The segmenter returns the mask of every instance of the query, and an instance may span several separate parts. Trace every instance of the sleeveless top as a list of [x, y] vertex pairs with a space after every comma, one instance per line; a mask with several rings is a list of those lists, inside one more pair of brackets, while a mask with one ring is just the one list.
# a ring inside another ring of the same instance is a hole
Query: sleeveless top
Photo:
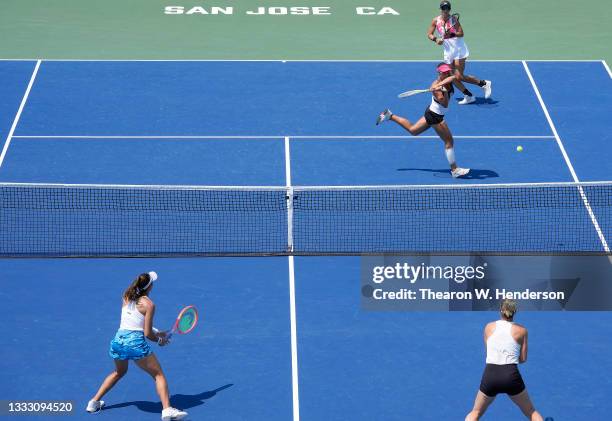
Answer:
[[[448, 32], [456, 34], [456, 28], [451, 27], [455, 22], [455, 18], [451, 15], [445, 23], [441, 15], [436, 17], [436, 21], [435, 26], [438, 33], [442, 37], [445, 33], [445, 27]], [[443, 46], [445, 51], [450, 50], [454, 50], [460, 48], [464, 46], [464, 42], [463, 37], [454, 37], [452, 38], [448, 38], [443, 40]]]
[[[431, 102], [430, 107], [429, 105], [429, 110], [439, 115], [444, 115], [448, 112], [448, 107], [445, 107], [441, 104], [434, 98], [436, 97], [432, 95]], [[451, 85], [451, 91], [448, 92], [449, 100], [452, 93], [452, 83]]]
[[139, 312], [134, 301], [130, 301], [122, 307], [120, 327], [118, 328], [121, 330], [144, 331], [144, 315]]
[[497, 320], [494, 332], [487, 339], [486, 347], [487, 349], [486, 363], [498, 365], [517, 364], [519, 363], [519, 358], [521, 345], [515, 341], [511, 334], [511, 331], [513, 323], [503, 320]]
[[455, 23], [455, 18], [451, 15], [447, 21], [445, 22], [441, 15], [440, 15], [436, 17], [436, 24], [435, 22], [437, 32], [442, 36], [447, 31], [450, 33], [455, 33], [456, 35], [456, 29], [452, 27], [456, 22]]

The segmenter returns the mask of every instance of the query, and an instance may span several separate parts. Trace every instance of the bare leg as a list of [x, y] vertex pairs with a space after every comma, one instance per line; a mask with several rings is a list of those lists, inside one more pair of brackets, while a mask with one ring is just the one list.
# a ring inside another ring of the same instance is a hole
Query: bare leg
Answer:
[[474, 406], [471, 412], [466, 416], [465, 421], [477, 421], [482, 417], [489, 406], [495, 399], [495, 397], [490, 397], [486, 395], [479, 390], [475, 399]]
[[[461, 82], [462, 81], [472, 84], [479, 85], [480, 79], [473, 76], [464, 74], [466, 59], [464, 58], [462, 59], [458, 59], [454, 61], [454, 64], [456, 71], [455, 73], [456, 77], [459, 72], [458, 79], [462, 79], [459, 84], [455, 83], [458, 88], [463, 92], [464, 86]], [[460, 83], [463, 87], [463, 89], [459, 86]]]
[[421, 117], [417, 122], [413, 124], [407, 119], [394, 114], [390, 119], [398, 124], [413, 135], [416, 136], [424, 132], [430, 127], [427, 123], [424, 117]]
[[457, 167], [456, 163], [454, 160], [454, 141], [452, 135], [448, 126], [444, 120], [440, 123], [432, 126], [436, 132], [444, 142], [445, 146], [445, 152], [447, 155], [447, 159], [452, 153], [452, 159], [449, 159], [449, 164], [452, 171]]
[[116, 367], [115, 371], [114, 371], [105, 378], [98, 391], [92, 399], [92, 400], [99, 401], [128, 371], [128, 360], [114, 360]]
[[520, 393], [516, 395], [510, 397], [513, 402], [518, 406], [526, 417], [531, 421], [543, 421], [543, 417], [536, 411], [532, 403], [526, 389]]
[[461, 82], [463, 78], [462, 72], [459, 71], [455, 65], [454, 77], [455, 75], [456, 79], [452, 82], [462, 94], [466, 90], [465, 85]]
[[156, 389], [161, 401], [163, 409], [170, 407], [169, 395], [167, 381], [159, 363], [155, 355], [153, 354], [136, 361], [136, 364], [150, 375], [152, 376], [156, 384]]

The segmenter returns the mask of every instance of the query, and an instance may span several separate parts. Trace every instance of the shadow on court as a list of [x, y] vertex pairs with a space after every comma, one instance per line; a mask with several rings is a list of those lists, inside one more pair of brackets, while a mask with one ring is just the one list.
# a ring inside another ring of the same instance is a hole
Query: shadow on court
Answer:
[[[205, 401], [213, 397], [219, 392], [233, 386], [233, 384], [228, 384], [214, 390], [208, 391], [193, 395], [181, 394], [174, 394], [170, 396], [170, 401], [172, 406], [185, 410], [204, 404]], [[159, 413], [163, 410], [160, 402], [142, 401], [130, 401], [104, 407], [103, 411], [131, 406], [135, 406], [140, 410], [144, 412], [155, 413]]]
[[[492, 178], [496, 178], [500, 175], [494, 171], [490, 170], [482, 169], [471, 169], [469, 173], [465, 176], [461, 177], [461, 179], [474, 180], [482, 180]], [[433, 173], [434, 176], [442, 178], [452, 178], [449, 168], [441, 169], [412, 168], [398, 168], [397, 171], [413, 171], [428, 172]]]
[[[499, 102], [499, 101], [492, 99], [493, 98], [486, 99], [482, 97], [476, 97], [476, 101], [470, 104], [467, 104], [467, 106], [491, 107], [496, 107]], [[459, 101], [463, 98], [460, 96], [456, 98], [454, 98], [458, 101]]]

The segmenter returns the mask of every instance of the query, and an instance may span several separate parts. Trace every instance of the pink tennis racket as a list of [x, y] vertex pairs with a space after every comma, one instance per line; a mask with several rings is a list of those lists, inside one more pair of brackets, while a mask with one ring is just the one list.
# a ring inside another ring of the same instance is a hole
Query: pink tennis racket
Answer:
[[198, 312], [195, 306], [191, 305], [182, 309], [179, 314], [175, 322], [168, 335], [168, 340], [174, 333], [185, 334], [191, 332], [197, 324], [198, 320]]

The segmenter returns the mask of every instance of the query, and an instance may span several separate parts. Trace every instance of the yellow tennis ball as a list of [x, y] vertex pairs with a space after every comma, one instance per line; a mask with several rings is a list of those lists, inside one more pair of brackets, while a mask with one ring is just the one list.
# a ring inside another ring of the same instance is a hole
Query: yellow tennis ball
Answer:
[[518, 152], [522, 152], [523, 151], [523, 147], [519, 145], [519, 147], [518, 145], [516, 149]]

